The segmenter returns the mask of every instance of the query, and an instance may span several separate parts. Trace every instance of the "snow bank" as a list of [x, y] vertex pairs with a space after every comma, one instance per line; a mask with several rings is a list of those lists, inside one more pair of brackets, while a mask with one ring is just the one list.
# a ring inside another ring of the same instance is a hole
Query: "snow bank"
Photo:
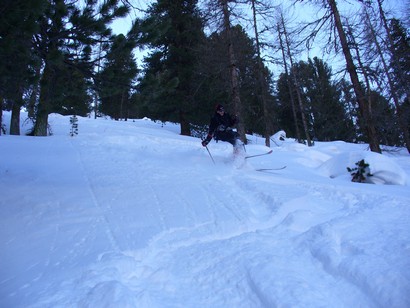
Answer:
[[367, 183], [381, 184], [407, 185], [407, 175], [403, 169], [391, 158], [387, 156], [373, 152], [367, 151], [355, 151], [353, 152], [347, 152], [334, 156], [322, 164], [319, 169], [323, 174], [332, 178], [336, 178], [340, 177], [346, 179], [351, 178], [350, 174], [347, 170], [347, 167], [352, 168], [356, 168], [355, 164], [363, 159], [369, 166], [369, 170], [372, 176], [367, 177]]

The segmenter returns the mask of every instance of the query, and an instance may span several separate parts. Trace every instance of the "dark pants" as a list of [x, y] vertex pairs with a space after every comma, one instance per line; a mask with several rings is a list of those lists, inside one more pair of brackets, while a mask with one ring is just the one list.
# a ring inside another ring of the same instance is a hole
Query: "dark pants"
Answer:
[[237, 143], [238, 138], [239, 140], [239, 134], [235, 131], [231, 130], [228, 130], [224, 131], [218, 131], [216, 134], [216, 140], [218, 140], [225, 141], [231, 143], [234, 147]]

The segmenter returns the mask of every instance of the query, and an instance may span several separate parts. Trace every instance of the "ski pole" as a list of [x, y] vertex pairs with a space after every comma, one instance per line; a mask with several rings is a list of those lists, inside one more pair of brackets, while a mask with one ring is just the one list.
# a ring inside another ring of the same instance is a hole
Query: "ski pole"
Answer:
[[205, 146], [209, 154], [209, 155], [215, 165], [215, 162], [207, 146]]

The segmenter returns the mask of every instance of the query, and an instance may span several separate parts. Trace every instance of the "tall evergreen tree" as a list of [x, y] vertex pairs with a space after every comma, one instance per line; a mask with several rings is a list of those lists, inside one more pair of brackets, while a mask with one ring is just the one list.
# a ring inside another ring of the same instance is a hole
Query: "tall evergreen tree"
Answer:
[[149, 7], [146, 17], [139, 22], [140, 29], [139, 42], [147, 45], [153, 50], [145, 59], [145, 74], [141, 81], [139, 88], [144, 101], [150, 112], [150, 116], [163, 121], [167, 120], [181, 123], [181, 135], [190, 135], [190, 122], [195, 113], [196, 88], [193, 83], [196, 63], [199, 56], [199, 45], [204, 38], [203, 27], [203, 21], [197, 6], [198, 0], [158, 0]]
[[300, 84], [305, 90], [303, 94], [305, 99], [306, 104], [309, 108], [313, 136], [319, 140], [327, 141], [340, 139], [344, 141], [347, 136], [345, 135], [348, 130], [347, 118], [344, 109], [340, 102], [340, 93], [336, 85], [332, 80], [332, 73], [330, 67], [320, 59], [315, 57], [307, 62], [299, 62], [299, 68]]
[[277, 126], [276, 119], [273, 108], [273, 98], [270, 92], [271, 84], [271, 74], [258, 55], [257, 49], [255, 43], [241, 26], [237, 25], [231, 29], [234, 42], [234, 50], [237, 61], [237, 69], [238, 73], [239, 89], [242, 105], [242, 116], [241, 121], [243, 121], [244, 129], [248, 132], [256, 132], [261, 135], [265, 136], [265, 145], [271, 144], [266, 141], [266, 138], [270, 139], [270, 137], [273, 133], [273, 127]]
[[91, 109], [90, 108], [92, 102], [92, 98], [90, 94], [91, 81], [83, 70], [78, 68], [85, 64], [79, 63], [82, 60], [67, 59], [68, 54], [63, 54], [66, 63], [71, 63], [71, 65], [63, 65], [59, 67], [54, 82], [54, 91], [56, 100], [50, 107], [49, 113], [58, 113], [64, 115], [72, 115], [87, 116]]
[[129, 112], [129, 106], [131, 94], [131, 88], [138, 72], [136, 64], [133, 55], [133, 50], [136, 44], [131, 40], [126, 38], [124, 35], [120, 34], [114, 38], [112, 47], [107, 55], [106, 62], [103, 69], [97, 77], [97, 89], [101, 102], [100, 110], [104, 114], [108, 115], [117, 120], [119, 119], [123, 119], [127, 120]]
[[403, 140], [402, 135], [400, 132], [400, 126], [398, 122], [398, 118], [395, 116], [395, 112], [394, 105], [390, 104], [388, 99], [385, 98], [382, 94], [377, 91], [370, 91], [370, 93], [372, 104], [372, 110], [374, 118], [375, 118], [376, 128], [380, 136], [382, 143], [386, 145], [393, 146], [403, 146]]
[[[293, 111], [291, 103], [291, 96], [288, 89], [294, 90], [299, 85], [304, 108], [303, 111], [308, 122], [309, 133], [318, 140], [324, 141], [337, 140], [350, 140], [352, 133], [352, 122], [349, 118], [345, 110], [341, 100], [341, 92], [335, 82], [331, 79], [332, 75], [330, 67], [321, 60], [316, 57], [307, 62], [301, 61], [296, 64], [296, 68], [291, 70], [291, 73], [298, 72], [298, 85], [292, 84], [291, 88], [287, 85], [295, 78], [282, 74], [278, 82], [278, 96], [281, 103], [280, 111], [282, 124], [284, 129], [289, 130], [290, 135], [295, 133], [294, 126], [291, 120]], [[297, 118], [301, 119], [301, 110], [297, 110]], [[301, 120], [296, 124], [301, 125]]]
[[37, 136], [47, 136], [48, 114], [60, 104], [60, 106], [66, 93], [74, 90], [67, 87], [63, 89], [61, 84], [57, 85], [59, 73], [68, 73], [68, 65], [82, 71], [88, 78], [92, 76], [93, 70], [91, 59], [91, 51], [97, 40], [110, 35], [110, 31], [107, 26], [112, 20], [125, 15], [128, 10], [125, 6], [120, 5], [120, 0], [105, 1], [100, 5], [99, 0], [87, 0], [84, 5], [81, 1], [49, 0], [45, 12], [39, 21], [40, 30], [33, 38], [35, 48], [43, 61], [43, 70], [40, 83], [40, 92], [33, 134]]
[[[240, 120], [248, 132], [256, 132], [263, 135], [266, 131], [264, 108], [263, 102], [260, 99], [260, 93], [258, 79], [258, 73], [260, 68], [254, 43], [243, 28], [238, 25], [231, 28], [231, 33], [234, 43], [234, 51], [237, 62], [236, 68], [238, 72], [239, 93], [242, 101], [244, 102]], [[224, 32], [213, 32], [207, 39], [203, 47], [197, 72], [201, 79], [201, 86], [199, 90], [204, 99], [204, 103], [208, 108], [202, 111], [207, 115], [205, 118], [205, 123], [209, 122], [209, 115], [217, 103], [225, 103], [231, 112], [235, 110], [232, 99], [231, 83], [229, 65], [229, 57], [227, 57], [226, 36]], [[270, 90], [271, 76], [269, 71], [263, 64], [262, 69], [262, 75], [267, 86], [264, 94], [269, 105], [273, 99], [269, 91]], [[273, 110], [269, 109], [267, 111], [270, 116], [271, 125], [273, 122], [274, 116]]]
[[359, 111], [357, 107], [357, 101], [354, 94], [353, 87], [350, 82], [343, 78], [337, 82], [337, 86], [341, 94], [340, 98], [340, 102], [346, 114], [347, 120], [347, 127], [348, 129], [344, 141], [351, 142], [365, 142], [365, 137], [362, 133], [358, 124], [359, 115]]
[[20, 135], [20, 110], [24, 102], [23, 97], [30, 85], [35, 82], [35, 78], [34, 67], [38, 65], [38, 59], [36, 53], [32, 50], [31, 40], [33, 35], [39, 31], [37, 21], [43, 13], [46, 5], [46, 0], [34, 0], [30, 1], [22, 0], [4, 0], [1, 7], [0, 40], [0, 97], [7, 100], [12, 103], [12, 116], [10, 126], [10, 134], [15, 135]]

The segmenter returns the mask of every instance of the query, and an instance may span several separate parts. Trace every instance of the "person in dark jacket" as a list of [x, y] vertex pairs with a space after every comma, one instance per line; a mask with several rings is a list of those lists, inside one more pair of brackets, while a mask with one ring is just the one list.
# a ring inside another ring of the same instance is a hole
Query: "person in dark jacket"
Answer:
[[229, 113], [225, 112], [224, 107], [219, 103], [216, 107], [214, 115], [212, 117], [210, 122], [208, 134], [205, 140], [202, 141], [202, 145], [205, 147], [210, 142], [213, 136], [217, 141], [219, 140], [228, 142], [232, 144], [234, 148], [234, 151], [239, 149], [243, 145], [239, 138], [239, 134], [232, 128], [236, 123], [237, 121], [236, 117], [233, 118]]

